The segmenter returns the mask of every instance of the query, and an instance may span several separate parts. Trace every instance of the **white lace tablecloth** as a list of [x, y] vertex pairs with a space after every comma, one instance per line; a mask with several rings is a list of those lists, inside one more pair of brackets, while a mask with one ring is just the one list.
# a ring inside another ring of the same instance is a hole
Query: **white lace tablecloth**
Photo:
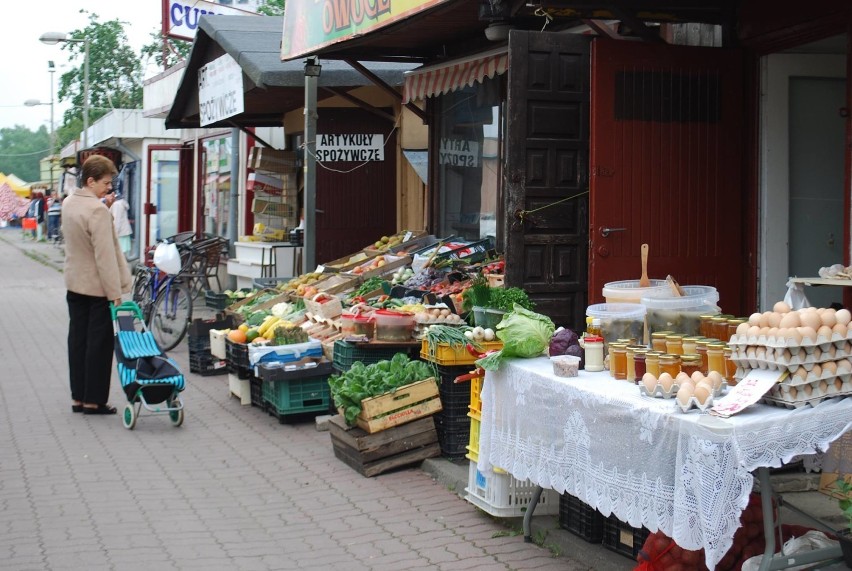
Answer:
[[694, 411], [681, 414], [674, 401], [642, 397], [636, 384], [612, 380], [608, 373], [585, 373], [571, 379], [554, 377], [548, 358], [505, 360], [498, 372], [487, 372], [482, 394], [482, 414], [478, 470], [488, 476], [493, 465], [505, 469], [517, 479], [528, 479], [542, 487], [573, 495], [607, 515], [613, 514], [633, 526], [663, 531], [685, 549], [706, 549], [706, 562], [711, 571], [729, 548], [752, 489], [752, 471], [761, 466], [776, 467], [796, 456], [821, 451], [852, 427], [852, 398], [826, 400], [818, 406], [791, 410], [758, 404], [727, 420]]

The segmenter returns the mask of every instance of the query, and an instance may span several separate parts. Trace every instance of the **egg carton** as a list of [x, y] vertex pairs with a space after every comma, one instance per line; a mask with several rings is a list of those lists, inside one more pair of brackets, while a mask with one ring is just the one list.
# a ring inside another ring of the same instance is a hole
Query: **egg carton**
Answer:
[[810, 382], [800, 383], [792, 382], [788, 379], [772, 387], [767, 394], [780, 398], [798, 399], [805, 398], [814, 398], [818, 396], [834, 396], [843, 394], [852, 393], [852, 382], [848, 376], [844, 379], [839, 377]]
[[[655, 386], [653, 391], [648, 391], [640, 379], [639, 386], [640, 394], [647, 397], [669, 399], [674, 398], [682, 385], [674, 383], [669, 391], [665, 391], [662, 386], [663, 385], [658, 384]], [[711, 396], [716, 396], [717, 397], [721, 395], [725, 388], [726, 384], [723, 382], [718, 389], [714, 389]]]
[[684, 414], [691, 410], [696, 409], [703, 413], [713, 406], [714, 396], [712, 393], [706, 400], [704, 404], [701, 404], [697, 398], [693, 396], [684, 404], [677, 400], [676, 401], [677, 406]]
[[738, 367], [738, 373], [741, 368], [744, 374], [751, 370], [777, 370], [780, 374], [784, 372], [788, 372], [788, 378], [783, 382], [789, 382], [792, 386], [822, 381], [832, 381], [838, 378], [844, 383], [852, 374], [852, 363], [848, 360], [838, 361], [835, 369], [826, 367], [827, 363], [823, 363], [822, 367], [818, 369], [814, 365], [796, 366], [791, 366], [783, 364], [764, 362], [759, 362], [754, 366], [747, 365], [747, 366]]
[[[826, 351], [818, 347], [809, 353], [802, 347], [792, 349], [750, 345], [742, 346], [732, 350], [730, 358], [735, 362], [750, 361], [761, 361], [783, 363], [790, 365], [801, 365], [814, 364], [843, 359], [852, 355], [852, 344], [847, 342], [839, 348], [832, 344]], [[751, 365], [753, 369], [757, 365]]]
[[837, 348], [841, 348], [845, 344], [852, 340], [852, 329], [848, 329], [845, 336], [835, 332], [830, 338], [823, 335], [817, 336], [815, 340], [810, 337], [804, 338], [799, 343], [787, 337], [777, 337], [774, 335], [749, 336], [744, 334], [742, 335], [733, 334], [728, 342], [730, 346], [762, 345], [768, 347], [793, 349], [804, 348], [807, 353], [812, 353], [814, 348], [818, 347], [826, 351], [830, 345], [834, 344]]
[[768, 394], [763, 396], [760, 402], [770, 405], [791, 409], [795, 409], [807, 406], [816, 406], [823, 401], [828, 399], [842, 397], [852, 394], [852, 390], [847, 392], [832, 394], [822, 394], [816, 397], [812, 396], [808, 398], [802, 398], [786, 396], [778, 396], [774, 394]]

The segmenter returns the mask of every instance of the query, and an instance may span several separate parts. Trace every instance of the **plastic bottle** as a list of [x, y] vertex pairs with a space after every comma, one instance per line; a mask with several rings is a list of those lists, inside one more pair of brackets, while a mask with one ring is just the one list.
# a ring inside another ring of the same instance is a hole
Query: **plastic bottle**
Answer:
[[589, 335], [584, 337], [585, 359], [585, 366], [584, 370], [590, 372], [598, 372], [604, 370], [604, 341], [602, 337]]

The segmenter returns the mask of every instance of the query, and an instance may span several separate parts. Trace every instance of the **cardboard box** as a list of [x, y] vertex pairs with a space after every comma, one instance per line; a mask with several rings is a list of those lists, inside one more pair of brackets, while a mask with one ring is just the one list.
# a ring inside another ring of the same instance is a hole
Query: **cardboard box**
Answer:
[[265, 147], [256, 147], [252, 148], [248, 166], [251, 168], [280, 173], [293, 173], [299, 166], [299, 160], [296, 153], [292, 151], [286, 151], [273, 149]]
[[298, 190], [296, 176], [295, 174], [282, 174], [270, 175], [256, 172], [248, 174], [246, 186], [246, 190], [257, 192], [263, 192], [267, 194], [278, 195], [286, 194], [294, 197]]

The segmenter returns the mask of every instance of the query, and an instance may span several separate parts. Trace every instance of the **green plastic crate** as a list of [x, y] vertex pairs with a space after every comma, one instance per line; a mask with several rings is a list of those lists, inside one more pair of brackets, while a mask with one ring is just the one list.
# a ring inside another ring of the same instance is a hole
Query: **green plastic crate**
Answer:
[[330, 405], [330, 392], [328, 384], [328, 374], [314, 377], [306, 377], [288, 380], [263, 381], [262, 391], [263, 395], [263, 401], [279, 415], [287, 415], [317, 411], [324, 412], [328, 410]]
[[[355, 344], [340, 340], [335, 341], [333, 355], [333, 365], [336, 370], [343, 372], [348, 371], [355, 362], [359, 361], [366, 365], [378, 363], [379, 361], [392, 359], [395, 354], [399, 353], [403, 353], [409, 356], [413, 354], [414, 349], [386, 348], [377, 348], [363, 349], [356, 346]], [[419, 357], [419, 346], [416, 350]]]

